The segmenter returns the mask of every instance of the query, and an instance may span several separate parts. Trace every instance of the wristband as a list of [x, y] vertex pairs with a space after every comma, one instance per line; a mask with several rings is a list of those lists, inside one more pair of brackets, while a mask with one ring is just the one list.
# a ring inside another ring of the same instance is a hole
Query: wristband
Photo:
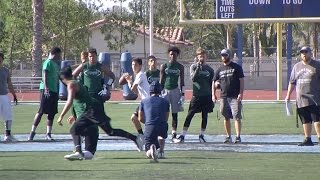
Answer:
[[110, 78], [106, 84], [110, 86], [113, 84], [114, 81], [115, 80]]

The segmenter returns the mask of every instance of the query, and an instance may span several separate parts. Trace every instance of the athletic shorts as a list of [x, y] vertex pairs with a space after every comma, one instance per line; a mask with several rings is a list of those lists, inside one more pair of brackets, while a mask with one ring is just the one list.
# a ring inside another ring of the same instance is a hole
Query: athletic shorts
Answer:
[[195, 113], [203, 112], [206, 113], [206, 112], [209, 113], [213, 112], [214, 104], [212, 100], [212, 96], [210, 95], [206, 96], [193, 96], [190, 102], [189, 109], [189, 111], [195, 111]]
[[58, 102], [59, 98], [58, 93], [50, 91], [49, 92], [50, 95], [47, 99], [44, 95], [44, 90], [40, 90], [40, 107], [38, 111], [38, 113], [46, 114], [50, 115], [54, 115], [58, 113]]
[[320, 118], [320, 106], [314, 105], [309, 106], [300, 108], [297, 109], [297, 112], [302, 123], [305, 124], [315, 122], [319, 122]]
[[3, 118], [4, 121], [11, 120], [13, 120], [13, 116], [11, 102], [8, 94], [4, 95], [0, 95], [0, 117]]
[[88, 127], [93, 125], [97, 125], [99, 126], [103, 125], [107, 127], [106, 132], [108, 134], [112, 133], [112, 128], [110, 122], [111, 119], [103, 112], [105, 111], [101, 111], [100, 108], [94, 109], [96, 108], [90, 108], [84, 112], [73, 124], [70, 130], [70, 133], [76, 135], [83, 135]]
[[241, 111], [242, 109], [242, 105], [241, 101], [237, 101], [237, 98], [221, 98], [220, 101], [220, 110], [221, 114], [226, 118], [224, 119], [236, 119], [234, 120], [242, 119]]
[[183, 111], [183, 107], [178, 103], [181, 97], [181, 93], [179, 88], [176, 88], [171, 90], [165, 89], [162, 91], [162, 97], [168, 101], [170, 103], [171, 107], [171, 113], [176, 113], [181, 112]]
[[145, 149], [146, 151], [150, 149], [151, 144], [155, 144], [158, 150], [159, 147], [160, 149], [159, 141], [158, 143], [158, 138], [159, 136], [166, 140], [167, 136], [168, 128], [168, 123], [162, 123], [158, 125], [145, 125], [144, 131], [145, 145]]

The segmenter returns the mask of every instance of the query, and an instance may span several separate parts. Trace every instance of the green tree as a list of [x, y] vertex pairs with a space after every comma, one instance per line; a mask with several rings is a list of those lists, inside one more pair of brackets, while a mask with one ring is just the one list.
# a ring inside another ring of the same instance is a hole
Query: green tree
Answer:
[[13, 0], [11, 1], [0, 1], [0, 17], [2, 23], [0, 44], [4, 53], [6, 54], [7, 59], [9, 59], [9, 67], [11, 71], [13, 70], [20, 61], [24, 61], [31, 58], [31, 49], [32, 35], [31, 37], [32, 31], [32, 20], [31, 1], [25, 1]]
[[116, 50], [120, 53], [122, 53], [123, 49], [123, 47], [127, 44], [131, 43], [132, 45], [135, 41], [136, 35], [136, 29], [138, 26], [138, 19], [134, 16], [126, 9], [122, 7], [122, 3], [126, 1], [124, 0], [118, 0], [120, 1], [115, 0], [115, 2], [120, 2], [120, 6], [114, 6], [110, 11], [110, 9], [105, 11], [104, 14], [107, 23], [101, 28], [101, 32], [104, 34], [104, 38], [107, 42], [107, 46], [112, 50]]
[[32, 50], [33, 70], [33, 75], [37, 77], [41, 77], [41, 72], [42, 52], [42, 39], [43, 23], [44, 3], [44, 1], [42, 0], [34, 0], [32, 1], [33, 19], [33, 33]]
[[73, 59], [78, 56], [81, 51], [89, 47], [89, 39], [91, 35], [89, 29], [90, 28], [89, 24], [100, 18], [100, 14], [97, 10], [102, 6], [97, 4], [101, 4], [100, 1], [95, 0], [83, 0], [79, 1], [69, 0], [58, 0], [54, 1], [45, 1], [44, 30], [44, 42], [46, 47], [58, 46], [62, 47], [63, 51], [63, 59]]

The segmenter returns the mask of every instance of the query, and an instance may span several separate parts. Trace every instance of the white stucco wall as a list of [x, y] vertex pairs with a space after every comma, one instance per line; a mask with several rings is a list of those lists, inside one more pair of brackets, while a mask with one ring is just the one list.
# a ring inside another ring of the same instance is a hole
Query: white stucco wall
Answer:
[[[99, 28], [92, 30], [92, 35], [89, 41], [90, 43], [90, 47], [96, 48], [98, 52], [100, 52], [119, 53], [119, 51], [110, 50], [107, 46], [107, 44], [105, 40], [104, 41], [104, 36], [101, 32]], [[128, 44], [123, 48], [122, 52], [128, 51], [129, 52], [135, 56], [143, 57], [144, 51], [144, 38], [142, 34], [137, 34], [136, 39], [134, 44]], [[167, 50], [169, 46], [169, 44], [165, 42], [155, 39], [154, 40], [154, 54], [157, 58], [164, 59], [168, 57], [167, 54]], [[149, 36], [146, 36], [145, 40], [146, 44], [145, 43], [146, 50], [146, 54], [149, 55]], [[118, 37], [121, 34], [117, 33]]]

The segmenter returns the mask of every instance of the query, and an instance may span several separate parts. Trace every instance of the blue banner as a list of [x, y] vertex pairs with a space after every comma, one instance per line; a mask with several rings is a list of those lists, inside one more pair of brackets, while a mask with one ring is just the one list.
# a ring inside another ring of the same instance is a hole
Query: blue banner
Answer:
[[320, 17], [320, 0], [216, 0], [216, 19], [231, 19], [252, 18], [292, 18], [315, 17]]

